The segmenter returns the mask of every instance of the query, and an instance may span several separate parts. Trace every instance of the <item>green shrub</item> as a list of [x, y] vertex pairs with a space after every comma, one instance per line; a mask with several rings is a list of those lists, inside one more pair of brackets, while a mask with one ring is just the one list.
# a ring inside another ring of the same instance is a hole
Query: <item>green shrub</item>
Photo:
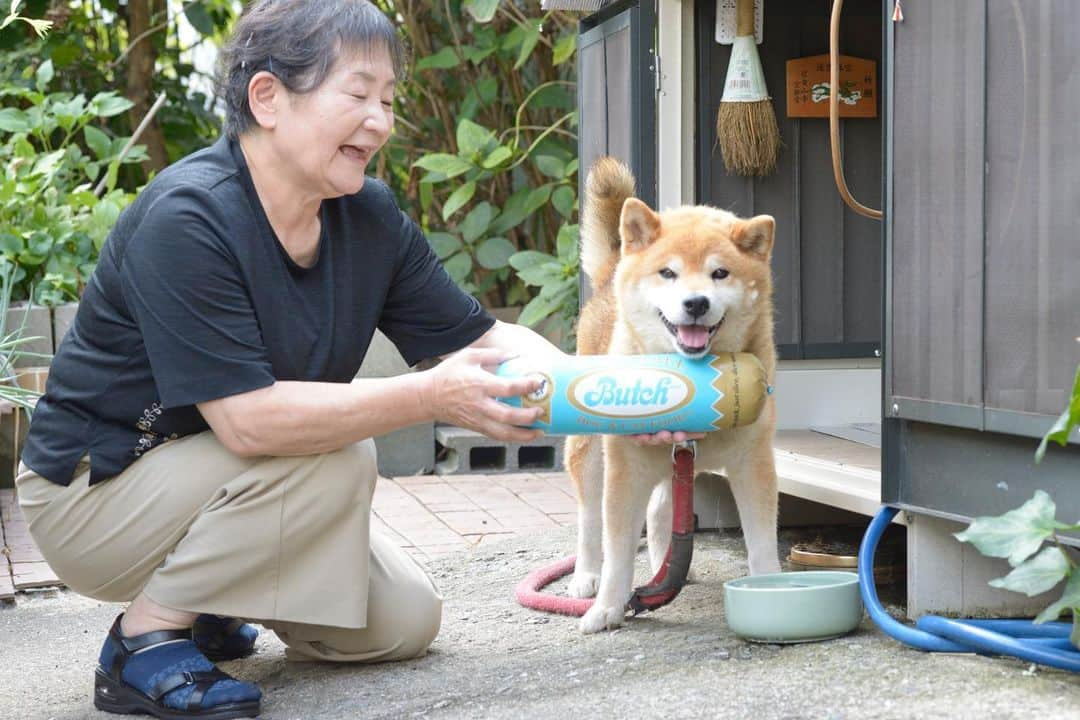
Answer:
[[[454, 280], [490, 307], [527, 305], [521, 320], [532, 325], [551, 314], [573, 318], [577, 311], [576, 246], [570, 251], [566, 239], [577, 236], [573, 219], [577, 208], [577, 120], [573, 55], [576, 47], [576, 19], [567, 13], [549, 12], [539, 17], [539, 1], [464, 0], [460, 2], [403, 5], [387, 0], [379, 3], [399, 24], [416, 57], [415, 67], [400, 93], [395, 134], [382, 158], [381, 176], [389, 177], [401, 201], [419, 219], [432, 245]], [[537, 252], [559, 265], [559, 283], [538, 283]], [[514, 265], [511, 257], [525, 252]]]
[[111, 91], [97, 93], [93, 97], [67, 92], [48, 92], [55, 73], [49, 60], [27, 74], [33, 84], [0, 86], [0, 98], [5, 106], [0, 111], [0, 167], [0, 266], [12, 267], [13, 300], [28, 299], [33, 292], [35, 302], [51, 305], [78, 298], [85, 281], [93, 271], [101, 245], [122, 210], [135, 196], [115, 186], [122, 163], [137, 163], [146, 159], [144, 148], [135, 145], [123, 159], [119, 155], [129, 138], [113, 136], [100, 122], [130, 109], [131, 102]]

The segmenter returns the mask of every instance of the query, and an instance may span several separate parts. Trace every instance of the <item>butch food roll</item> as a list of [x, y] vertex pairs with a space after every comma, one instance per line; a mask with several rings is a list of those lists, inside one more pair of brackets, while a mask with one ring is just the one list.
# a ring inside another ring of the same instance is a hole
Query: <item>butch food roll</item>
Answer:
[[541, 365], [526, 358], [515, 358], [500, 365], [496, 374], [507, 377], [535, 376], [543, 381], [538, 390], [525, 396], [502, 399], [506, 403], [520, 407], [542, 407], [544, 412], [531, 426], [553, 435], [654, 433], [662, 430], [696, 432], [709, 432], [753, 423], [759, 415], [767, 397], [772, 391], [760, 361], [751, 353], [725, 353], [691, 360], [676, 354], [625, 356], [570, 356], [564, 361], [550, 365]]

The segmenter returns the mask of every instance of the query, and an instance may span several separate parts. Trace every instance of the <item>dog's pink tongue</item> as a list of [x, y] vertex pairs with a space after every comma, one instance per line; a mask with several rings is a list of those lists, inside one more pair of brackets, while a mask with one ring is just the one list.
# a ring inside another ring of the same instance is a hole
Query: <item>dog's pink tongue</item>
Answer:
[[700, 325], [678, 325], [677, 330], [678, 341], [684, 346], [691, 348], [699, 348], [705, 346], [708, 340], [708, 329]]

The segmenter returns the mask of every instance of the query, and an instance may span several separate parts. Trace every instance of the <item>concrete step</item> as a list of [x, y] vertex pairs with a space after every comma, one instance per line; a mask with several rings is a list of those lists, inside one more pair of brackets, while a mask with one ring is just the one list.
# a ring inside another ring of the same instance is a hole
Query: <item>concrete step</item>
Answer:
[[521, 442], [493, 440], [471, 430], [447, 425], [437, 425], [435, 429], [436, 455], [435, 473], [440, 475], [463, 474], [487, 474], [511, 472], [559, 472], [563, 470], [563, 452], [564, 438], [560, 436], [542, 437], [536, 440]]

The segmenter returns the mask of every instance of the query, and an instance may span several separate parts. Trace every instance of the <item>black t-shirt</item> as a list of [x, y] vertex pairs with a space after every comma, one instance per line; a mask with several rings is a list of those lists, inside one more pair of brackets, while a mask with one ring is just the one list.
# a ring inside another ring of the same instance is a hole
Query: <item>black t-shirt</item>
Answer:
[[308, 269], [295, 264], [278, 242], [259, 201], [238, 143], [225, 139], [170, 166], [152, 181], [120, 218], [101, 251], [99, 263], [82, 296], [75, 320], [52, 361], [45, 394], [34, 412], [22, 459], [29, 468], [55, 483], [68, 485], [79, 459], [90, 454], [91, 485], [116, 475], [146, 452], [172, 439], [209, 429], [194, 404], [272, 385], [277, 380], [348, 382], [356, 376], [376, 327], [384, 332], [410, 364], [466, 347], [490, 328], [495, 321], [446, 275], [419, 228], [401, 212], [386, 185], [369, 177], [358, 194], [324, 201], [321, 208], [322, 233], [316, 262]]

